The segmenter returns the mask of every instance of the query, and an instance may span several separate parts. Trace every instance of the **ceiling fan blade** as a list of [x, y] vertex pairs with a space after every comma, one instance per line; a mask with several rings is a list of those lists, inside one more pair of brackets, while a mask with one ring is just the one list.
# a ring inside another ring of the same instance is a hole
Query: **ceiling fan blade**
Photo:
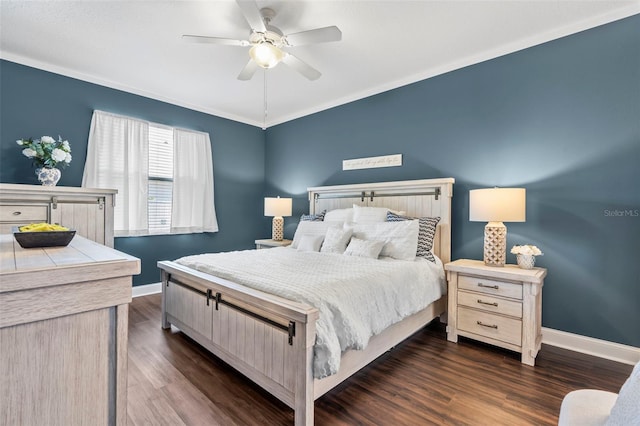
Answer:
[[286, 35], [287, 44], [291, 46], [296, 46], [337, 41], [341, 41], [342, 34], [339, 28], [335, 26], [326, 27]]
[[264, 23], [262, 15], [255, 1], [253, 0], [236, 0], [237, 4], [241, 8], [243, 15], [248, 23], [252, 30], [263, 33], [267, 31], [266, 27]]
[[192, 35], [183, 35], [182, 38], [183, 40], [196, 43], [205, 43], [225, 45], [236, 46], [249, 46], [251, 42], [244, 40], [239, 40], [224, 38], [204, 36]]
[[322, 76], [320, 72], [298, 58], [292, 55], [287, 53], [282, 60], [286, 65], [294, 69], [310, 80], [315, 80]]
[[238, 76], [238, 80], [246, 81], [251, 79], [259, 67], [257, 63], [251, 59], [249, 61]]

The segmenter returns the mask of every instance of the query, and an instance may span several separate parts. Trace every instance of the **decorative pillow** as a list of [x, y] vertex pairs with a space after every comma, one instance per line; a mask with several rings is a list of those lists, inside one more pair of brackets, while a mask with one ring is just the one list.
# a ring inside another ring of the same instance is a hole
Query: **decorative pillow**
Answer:
[[640, 363], [637, 363], [634, 368], [630, 376], [623, 385], [619, 393], [615, 403], [611, 410], [610, 415], [604, 426], [619, 426], [637, 424], [640, 419]]
[[329, 228], [326, 233], [324, 238], [324, 242], [320, 251], [323, 253], [336, 253], [341, 254], [345, 251], [350, 239], [352, 235], [352, 229]]
[[356, 238], [352, 238], [343, 255], [362, 257], [377, 259], [379, 256], [385, 243], [382, 241], [371, 241], [363, 240]]
[[385, 207], [364, 207], [354, 204], [353, 207], [353, 223], [370, 223], [387, 222], [387, 212], [392, 211], [392, 212], [403, 216], [406, 212], [402, 211], [394, 211], [389, 209]]
[[318, 214], [312, 214], [304, 215], [306, 214], [301, 215], [300, 221], [324, 221], [325, 213], [326, 215], [326, 210], [325, 210]]
[[418, 242], [418, 235], [419, 225], [417, 221], [397, 221], [395, 222], [387, 222], [363, 224], [355, 224], [353, 230], [353, 236], [360, 239], [381, 241], [385, 243], [380, 255], [390, 257], [401, 260], [414, 260], [416, 256], [416, 249]]
[[346, 209], [339, 209], [328, 211], [325, 215], [325, 221], [331, 221], [338, 222], [349, 223], [353, 221], [353, 208], [348, 208]]
[[419, 228], [417, 248], [416, 257], [423, 257], [435, 263], [435, 259], [432, 251], [436, 231], [436, 227], [441, 217], [428, 217], [414, 218], [396, 214], [390, 211], [387, 214], [387, 221], [392, 222], [404, 221], [417, 219], [419, 222]]
[[298, 251], [319, 252], [321, 247], [323, 243], [324, 237], [323, 235], [303, 235], [301, 238], [297, 248]]
[[297, 249], [304, 235], [319, 236], [324, 236], [329, 228], [332, 227], [342, 228], [342, 223], [331, 222], [325, 221], [319, 222], [321, 221], [302, 221], [298, 224], [291, 247]]

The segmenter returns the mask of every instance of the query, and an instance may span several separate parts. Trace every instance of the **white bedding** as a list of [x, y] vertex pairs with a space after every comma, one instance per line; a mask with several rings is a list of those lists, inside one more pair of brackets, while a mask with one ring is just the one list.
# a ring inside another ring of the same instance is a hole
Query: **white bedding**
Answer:
[[370, 338], [403, 318], [419, 311], [441, 297], [447, 291], [442, 264], [439, 260], [435, 263], [419, 258], [413, 261], [404, 261], [385, 258], [373, 259], [328, 253], [301, 252], [291, 248], [280, 247], [271, 249], [197, 255], [180, 258], [176, 262], [188, 267], [256, 289], [296, 301], [306, 303], [318, 309], [320, 313], [316, 326], [316, 341], [314, 349], [314, 377], [321, 378], [334, 374], [339, 370], [341, 353], [349, 349], [364, 349]]

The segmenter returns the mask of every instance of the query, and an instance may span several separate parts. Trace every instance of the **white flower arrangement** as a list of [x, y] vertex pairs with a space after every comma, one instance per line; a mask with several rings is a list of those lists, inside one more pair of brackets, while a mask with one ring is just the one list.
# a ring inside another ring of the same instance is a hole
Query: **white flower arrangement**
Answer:
[[535, 256], [539, 256], [543, 255], [543, 254], [539, 248], [533, 245], [517, 245], [512, 247], [511, 252], [513, 254], [530, 255]]
[[58, 141], [49, 136], [44, 136], [39, 139], [20, 139], [15, 142], [23, 148], [22, 153], [28, 158], [32, 159], [35, 166], [39, 168], [65, 168], [72, 160], [70, 144], [67, 140], [63, 140], [59, 135]]

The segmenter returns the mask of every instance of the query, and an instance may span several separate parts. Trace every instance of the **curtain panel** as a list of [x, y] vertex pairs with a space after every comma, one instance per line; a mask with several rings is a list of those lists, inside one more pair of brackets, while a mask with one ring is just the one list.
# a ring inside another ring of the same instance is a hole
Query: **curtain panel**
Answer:
[[142, 143], [148, 140], [148, 123], [143, 121], [95, 110], [91, 122], [87, 151], [87, 155], [82, 182], [82, 187], [118, 189], [114, 211], [114, 236], [125, 236], [146, 235], [148, 231], [148, 219], [146, 206], [148, 201], [148, 143]]
[[209, 134], [178, 129], [174, 129], [174, 167], [171, 233], [185, 233], [218, 232], [218, 227], [214, 204], [214, 185], [211, 146]]
[[[114, 233], [115, 237], [147, 235], [158, 235], [149, 231], [149, 123], [144, 121], [95, 110], [92, 118], [88, 143], [87, 155], [82, 182], [82, 187], [118, 189], [114, 212]], [[211, 145], [208, 133], [198, 132], [181, 129], [173, 129], [174, 145], [171, 221], [170, 234], [217, 232], [218, 227], [214, 203], [214, 186]]]

